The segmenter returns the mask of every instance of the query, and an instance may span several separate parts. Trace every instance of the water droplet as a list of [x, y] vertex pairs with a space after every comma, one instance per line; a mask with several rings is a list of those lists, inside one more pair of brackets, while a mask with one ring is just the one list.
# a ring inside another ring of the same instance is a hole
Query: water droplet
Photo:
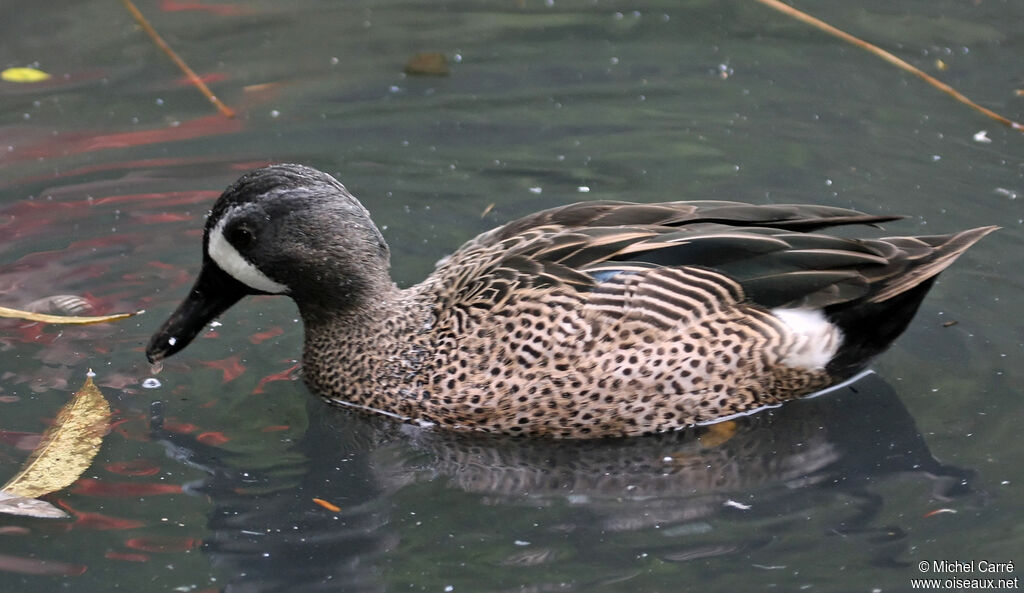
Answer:
[[142, 387], [146, 389], [154, 389], [158, 388], [162, 386], [161, 382], [157, 378], [152, 377], [145, 379], [142, 383]]

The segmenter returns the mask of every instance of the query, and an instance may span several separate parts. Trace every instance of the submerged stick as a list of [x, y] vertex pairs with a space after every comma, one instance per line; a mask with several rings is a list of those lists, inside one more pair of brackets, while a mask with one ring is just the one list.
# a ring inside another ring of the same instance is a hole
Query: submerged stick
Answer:
[[225, 116], [231, 118], [235, 116], [235, 112], [218, 99], [192, 69], [170, 47], [156, 31], [138, 9], [131, 0], [121, 0], [126, 9], [130, 12], [140, 26], [150, 37], [153, 41], [185, 74], [190, 81]]
[[1011, 128], [1024, 132], [1024, 125], [977, 104], [954, 88], [890, 53], [868, 42], [862, 40], [823, 21], [790, 6], [778, 0], [754, 0], [760, 3], [781, 12], [871, 53], [895, 66], [920, 78], [929, 84], [951, 96], [958, 101], [987, 116]]

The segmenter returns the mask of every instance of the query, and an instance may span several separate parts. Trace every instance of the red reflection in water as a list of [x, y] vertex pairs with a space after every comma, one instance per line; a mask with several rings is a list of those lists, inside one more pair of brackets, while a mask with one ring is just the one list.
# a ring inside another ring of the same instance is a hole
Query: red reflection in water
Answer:
[[137, 520], [114, 517], [99, 513], [80, 511], [74, 509], [65, 501], [59, 499], [58, 503], [65, 511], [74, 516], [75, 522], [67, 526], [69, 530], [79, 529], [100, 530], [123, 530], [139, 528], [145, 525], [145, 523]]
[[245, 367], [241, 364], [239, 355], [235, 355], [225, 359], [210, 361], [201, 361], [202, 365], [220, 370], [223, 372], [223, 382], [227, 383], [235, 379], [245, 371]]
[[275, 381], [290, 381], [296, 369], [301, 365], [297, 363], [289, 368], [277, 373], [266, 376], [262, 378], [252, 392], [254, 394], [260, 394], [264, 393], [266, 384]]
[[282, 335], [284, 331], [282, 327], [276, 326], [265, 331], [256, 333], [249, 337], [249, 341], [254, 344], [259, 344], [269, 339]]
[[140, 414], [135, 416], [127, 418], [122, 418], [114, 422], [109, 429], [110, 433], [118, 434], [126, 440], [142, 442], [150, 440], [148, 424], [148, 419]]
[[147, 562], [150, 560], [150, 556], [142, 553], [120, 552], [112, 550], [109, 550], [105, 553], [105, 557], [109, 559], [133, 562]]
[[218, 446], [222, 445], [231, 439], [220, 432], [211, 431], [202, 433], [196, 437], [196, 440], [204, 444], [212, 446]]
[[219, 114], [213, 114], [182, 122], [178, 125], [145, 130], [136, 130], [124, 132], [100, 133], [88, 131], [63, 133], [53, 136], [40, 137], [34, 145], [23, 141], [16, 151], [9, 152], [4, 156], [7, 162], [22, 160], [34, 160], [54, 156], [67, 157], [72, 155], [114, 148], [126, 148], [154, 144], [187, 140], [224, 134], [230, 134], [242, 131], [245, 125], [244, 118], [227, 118]]
[[114, 498], [131, 498], [144, 496], [170, 494], [177, 494], [182, 492], [182, 486], [177, 484], [163, 484], [103, 481], [88, 478], [84, 478], [77, 481], [71, 490], [76, 494]]
[[140, 213], [130, 215], [136, 220], [144, 224], [153, 224], [190, 221], [194, 219], [193, 215], [170, 213], [164, 212], [162, 213], [144, 214]]
[[199, 429], [197, 425], [190, 423], [173, 421], [175, 420], [166, 419], [164, 422], [164, 429], [171, 432], [182, 434], [189, 434]]
[[129, 539], [125, 543], [126, 547], [137, 550], [154, 553], [179, 552], [184, 552], [195, 548], [202, 542], [196, 538], [178, 537], [156, 537], [154, 536]]
[[34, 450], [40, 443], [42, 435], [38, 433], [23, 432], [17, 431], [8, 431], [0, 430], [0, 443], [7, 445], [13, 446], [18, 449], [28, 451]]
[[20, 574], [35, 575], [77, 576], [87, 571], [87, 565], [73, 564], [44, 559], [15, 556], [0, 553], [0, 571], [12, 572]]
[[135, 476], [149, 476], [157, 474], [160, 470], [159, 466], [147, 460], [141, 459], [135, 460], [109, 463], [104, 466], [107, 471], [120, 475]]

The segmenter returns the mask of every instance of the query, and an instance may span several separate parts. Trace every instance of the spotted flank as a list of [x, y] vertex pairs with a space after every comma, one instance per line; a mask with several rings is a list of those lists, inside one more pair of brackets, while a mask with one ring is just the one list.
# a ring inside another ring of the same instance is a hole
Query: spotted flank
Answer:
[[600, 201], [573, 204], [532, 214], [477, 236], [440, 262], [427, 280], [402, 290], [389, 279], [389, 249], [364, 207], [332, 176], [300, 165], [276, 165], [249, 172], [224, 192], [206, 222], [204, 264], [193, 290], [152, 339], [146, 355], [157, 361], [184, 348], [203, 326], [247, 294], [286, 294], [296, 301], [304, 323], [303, 376], [309, 388], [329, 402], [405, 422], [459, 430], [565, 438], [624, 436], [669, 431], [744, 415], [829, 389], [855, 377], [905, 329], [937, 275], [995, 226], [945, 235], [848, 239], [826, 233], [830, 227], [855, 224], [876, 225], [898, 219], [823, 205], [759, 205], [717, 201], [642, 203]]

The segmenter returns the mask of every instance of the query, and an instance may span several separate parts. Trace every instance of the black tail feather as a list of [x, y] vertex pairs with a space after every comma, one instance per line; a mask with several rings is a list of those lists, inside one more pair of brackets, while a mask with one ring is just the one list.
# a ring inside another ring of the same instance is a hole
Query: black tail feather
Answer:
[[907, 291], [881, 302], [867, 302], [843, 303], [825, 309], [826, 316], [843, 331], [843, 346], [827, 366], [828, 373], [837, 378], [846, 378], [864, 369], [874, 357], [886, 350], [896, 338], [904, 332], [916, 313], [921, 303], [935, 281], [935, 275]]

